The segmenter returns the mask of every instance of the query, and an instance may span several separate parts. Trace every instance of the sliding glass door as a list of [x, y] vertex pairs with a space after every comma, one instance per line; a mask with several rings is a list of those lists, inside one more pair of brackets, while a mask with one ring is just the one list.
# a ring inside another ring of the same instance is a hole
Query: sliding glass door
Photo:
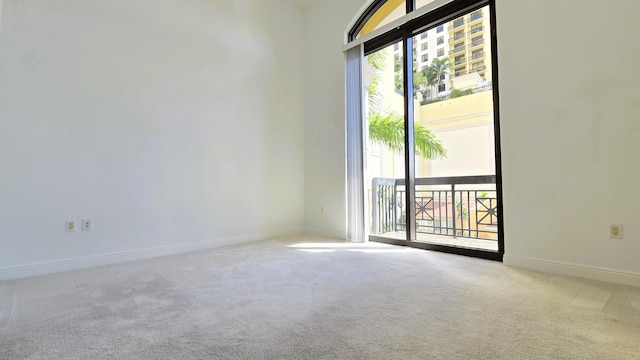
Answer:
[[495, 43], [492, 33], [495, 18], [491, 1], [453, 1], [391, 30], [364, 43], [364, 91], [366, 95], [365, 128], [366, 190], [368, 206], [370, 240], [389, 242], [501, 260], [503, 251], [501, 212], [501, 196]]

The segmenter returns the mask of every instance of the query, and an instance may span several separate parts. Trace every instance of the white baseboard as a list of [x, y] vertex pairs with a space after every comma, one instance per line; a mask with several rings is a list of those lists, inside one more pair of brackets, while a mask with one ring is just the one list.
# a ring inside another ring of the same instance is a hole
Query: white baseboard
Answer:
[[346, 239], [346, 235], [345, 231], [336, 231], [331, 229], [323, 228], [319, 228], [305, 227], [305, 234], [316, 236], [325, 237], [336, 239], [344, 240]]
[[504, 254], [503, 263], [508, 266], [517, 267], [544, 272], [570, 276], [584, 278], [640, 287], [640, 274], [615, 270], [554, 261], [545, 260], [530, 258], [511, 256]]
[[218, 238], [205, 241], [175, 244], [151, 248], [112, 253], [69, 259], [10, 267], [6, 268], [0, 268], [0, 280], [9, 280], [73, 270], [113, 264], [129, 261], [139, 260], [200, 250], [252, 242], [278, 237], [289, 236], [299, 234], [303, 232], [301, 228], [296, 228], [277, 231], [228, 237]]

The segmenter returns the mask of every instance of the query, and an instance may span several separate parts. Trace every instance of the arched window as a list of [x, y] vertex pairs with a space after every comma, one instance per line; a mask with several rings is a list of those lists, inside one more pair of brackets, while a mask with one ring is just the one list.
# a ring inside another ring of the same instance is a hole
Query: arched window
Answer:
[[498, 96], [494, 0], [379, 0], [370, 2], [352, 22], [346, 33], [345, 51], [347, 60], [347, 157], [348, 237], [352, 240], [373, 240], [501, 260], [503, 251]]
[[382, 0], [380, 1], [373, 1], [360, 16], [349, 31], [349, 39], [353, 40], [370, 33], [375, 30], [396, 20], [413, 11], [424, 7], [437, 1], [433, 0], [421, 0], [415, 1], [395, 0]]

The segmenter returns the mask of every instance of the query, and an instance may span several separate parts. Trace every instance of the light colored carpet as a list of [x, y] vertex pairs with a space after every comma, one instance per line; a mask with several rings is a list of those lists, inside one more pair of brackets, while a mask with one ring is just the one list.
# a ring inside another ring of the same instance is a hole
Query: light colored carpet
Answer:
[[0, 359], [549, 359], [640, 359], [640, 289], [636, 288], [508, 268], [496, 262], [380, 244], [355, 244], [305, 236], [262, 242], [0, 283]]

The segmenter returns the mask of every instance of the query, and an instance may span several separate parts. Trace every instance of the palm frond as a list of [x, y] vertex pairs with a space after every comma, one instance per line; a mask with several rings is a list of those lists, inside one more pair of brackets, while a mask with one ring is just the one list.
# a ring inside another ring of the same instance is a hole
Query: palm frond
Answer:
[[428, 129], [421, 123], [415, 121], [414, 126], [414, 131], [415, 151], [416, 155], [420, 156], [426, 159], [444, 159], [448, 156], [446, 150], [439, 139]]
[[[369, 116], [369, 136], [372, 141], [383, 144], [394, 151], [402, 151], [404, 148], [404, 118], [400, 115], [394, 112], [385, 115], [379, 112], [370, 111]], [[415, 151], [416, 155], [428, 159], [441, 159], [446, 158], [446, 151], [438, 138], [420, 122], [414, 122], [414, 135]]]
[[380, 112], [370, 111], [369, 114], [369, 136], [371, 140], [385, 145], [390, 149], [394, 151], [401, 151], [404, 147], [404, 121], [403, 117], [394, 112], [385, 115]]
[[386, 58], [386, 52], [384, 51], [377, 51], [367, 55], [367, 59], [369, 63], [370, 64], [377, 70], [382, 70], [384, 67], [384, 62]]
[[378, 110], [382, 108], [384, 103], [384, 99], [382, 95], [379, 90], [380, 86], [380, 73], [384, 68], [384, 62], [386, 58], [386, 51], [377, 51], [367, 56], [367, 62], [373, 69], [373, 78], [371, 79], [371, 83], [367, 89], [368, 95], [368, 104], [370, 109]]

